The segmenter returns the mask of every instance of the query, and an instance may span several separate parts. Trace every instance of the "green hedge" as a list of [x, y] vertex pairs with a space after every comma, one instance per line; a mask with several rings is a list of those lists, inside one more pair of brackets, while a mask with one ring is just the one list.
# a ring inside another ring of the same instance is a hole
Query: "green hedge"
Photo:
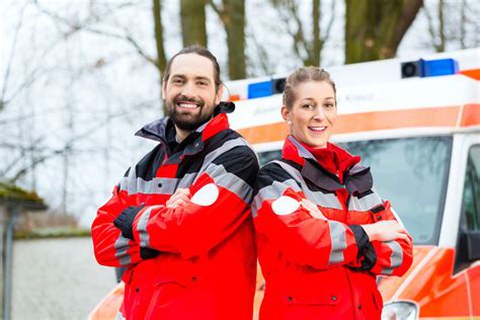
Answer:
[[78, 228], [64, 227], [59, 227], [57, 228], [48, 228], [38, 229], [31, 231], [27, 232], [23, 231], [22, 232], [18, 231], [15, 232], [15, 239], [36, 239], [55, 238], [59, 238], [82, 237], [90, 237], [91, 233], [89, 229]]

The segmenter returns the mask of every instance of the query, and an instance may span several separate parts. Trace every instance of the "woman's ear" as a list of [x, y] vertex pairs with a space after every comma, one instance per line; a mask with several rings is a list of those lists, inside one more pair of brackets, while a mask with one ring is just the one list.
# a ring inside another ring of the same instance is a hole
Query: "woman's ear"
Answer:
[[287, 124], [291, 125], [290, 112], [284, 104], [281, 109], [281, 113], [282, 117], [287, 123]]

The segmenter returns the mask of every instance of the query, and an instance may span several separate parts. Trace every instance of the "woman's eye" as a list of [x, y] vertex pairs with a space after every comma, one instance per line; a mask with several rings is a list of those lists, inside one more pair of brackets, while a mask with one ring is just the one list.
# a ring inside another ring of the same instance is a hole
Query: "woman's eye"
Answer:
[[314, 107], [314, 105], [310, 104], [305, 104], [301, 107], [305, 109], [312, 110]]
[[325, 104], [324, 107], [327, 108], [333, 108], [334, 106], [334, 104], [328, 103], [330, 104]]

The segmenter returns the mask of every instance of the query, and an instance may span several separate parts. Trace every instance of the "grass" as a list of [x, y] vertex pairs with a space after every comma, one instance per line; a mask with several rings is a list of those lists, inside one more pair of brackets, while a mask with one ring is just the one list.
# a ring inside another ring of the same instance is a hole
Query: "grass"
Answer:
[[38, 239], [61, 238], [84, 237], [90, 237], [91, 234], [89, 229], [69, 227], [54, 227], [50, 228], [45, 228], [37, 229], [30, 231], [15, 231], [15, 239]]

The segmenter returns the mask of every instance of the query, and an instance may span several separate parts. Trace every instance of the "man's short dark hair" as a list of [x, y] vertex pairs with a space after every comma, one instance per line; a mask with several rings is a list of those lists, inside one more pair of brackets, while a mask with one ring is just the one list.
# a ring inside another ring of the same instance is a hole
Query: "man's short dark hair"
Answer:
[[193, 46], [188, 46], [184, 48], [175, 54], [168, 62], [166, 66], [163, 79], [164, 83], [167, 83], [168, 79], [169, 79], [171, 66], [175, 58], [180, 55], [193, 53], [205, 57], [211, 61], [213, 65], [214, 69], [214, 77], [215, 87], [217, 91], [221, 83], [220, 76], [220, 68], [216, 58], [209, 50], [201, 46], [197, 45], [191, 45]]

